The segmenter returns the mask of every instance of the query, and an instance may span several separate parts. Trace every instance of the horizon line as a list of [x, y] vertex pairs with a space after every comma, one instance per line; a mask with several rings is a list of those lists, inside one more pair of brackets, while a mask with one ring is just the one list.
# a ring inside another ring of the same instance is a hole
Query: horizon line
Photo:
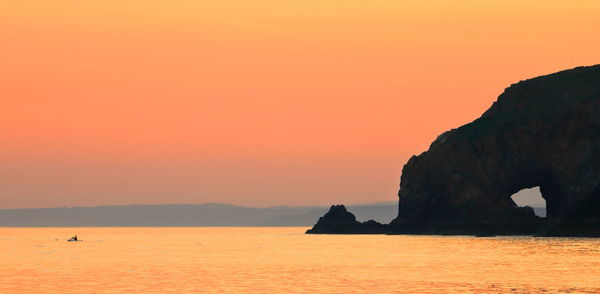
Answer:
[[195, 206], [218, 205], [245, 208], [265, 209], [283, 207], [293, 207], [297, 208], [320, 207], [326, 208], [332, 205], [358, 206], [367, 205], [380, 205], [384, 204], [397, 205], [397, 201], [378, 201], [374, 202], [356, 203], [351, 204], [339, 203], [334, 203], [327, 205], [323, 204], [321, 205], [317, 204], [313, 205], [287, 205], [283, 204], [279, 205], [259, 206], [251, 206], [236, 204], [215, 202], [193, 203], [175, 203], [153, 204], [106, 204], [90, 206], [64, 206], [42, 207], [14, 208], [0, 208], [0, 211], [7, 210], [29, 210], [52, 209], [63, 209], [86, 208], [120, 207], [150, 206]]

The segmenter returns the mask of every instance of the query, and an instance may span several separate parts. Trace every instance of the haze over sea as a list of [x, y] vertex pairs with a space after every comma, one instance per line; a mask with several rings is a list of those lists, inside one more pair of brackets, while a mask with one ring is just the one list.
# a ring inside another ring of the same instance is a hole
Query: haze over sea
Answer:
[[[303, 293], [600, 293], [600, 240], [581, 238], [546, 238], [512, 237], [479, 238], [467, 236], [305, 235], [302, 227], [280, 228], [0, 228], [0, 293]], [[83, 242], [66, 242], [66, 238], [76, 233]]]

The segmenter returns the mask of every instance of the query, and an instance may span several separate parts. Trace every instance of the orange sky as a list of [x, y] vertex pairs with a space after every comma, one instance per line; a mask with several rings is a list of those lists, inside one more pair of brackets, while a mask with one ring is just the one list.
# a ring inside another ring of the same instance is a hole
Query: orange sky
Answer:
[[0, 2], [0, 208], [71, 206], [85, 205], [225, 202], [246, 205], [301, 205], [395, 201], [401, 168], [410, 155], [422, 152], [439, 133], [477, 118], [507, 86], [520, 80], [576, 66], [600, 63], [600, 1], [441, 1], [356, 1], [308, 0], [298, 1], [262, 0], [251, 1], [151, 0], [21, 0]]

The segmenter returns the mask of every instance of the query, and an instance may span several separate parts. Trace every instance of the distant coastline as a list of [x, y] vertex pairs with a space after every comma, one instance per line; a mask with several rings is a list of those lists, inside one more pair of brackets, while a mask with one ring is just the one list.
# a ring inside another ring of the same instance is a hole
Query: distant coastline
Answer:
[[[213, 227], [237, 227], [241, 226], [258, 227], [276, 227], [295, 226], [306, 227], [314, 225], [314, 220], [327, 211], [328, 206], [296, 206], [252, 207], [215, 203], [204, 204], [133, 205], [119, 206], [69, 207], [25, 209], [0, 209], [0, 227], [180, 227], [208, 226]], [[347, 206], [362, 220], [374, 219], [383, 222], [390, 222], [397, 214], [397, 202], [379, 202]]]

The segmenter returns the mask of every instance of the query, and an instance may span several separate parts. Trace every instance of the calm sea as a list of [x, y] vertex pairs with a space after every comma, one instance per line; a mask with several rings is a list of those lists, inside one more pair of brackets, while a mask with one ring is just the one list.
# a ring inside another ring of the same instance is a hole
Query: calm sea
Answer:
[[[485, 238], [466, 237], [355, 235], [304, 235], [305, 228], [1, 228], [0, 233], [0, 293], [275, 293], [600, 293], [600, 240], [579, 238], [539, 238], [517, 237]], [[77, 234], [84, 242], [66, 242], [66, 238]]]

